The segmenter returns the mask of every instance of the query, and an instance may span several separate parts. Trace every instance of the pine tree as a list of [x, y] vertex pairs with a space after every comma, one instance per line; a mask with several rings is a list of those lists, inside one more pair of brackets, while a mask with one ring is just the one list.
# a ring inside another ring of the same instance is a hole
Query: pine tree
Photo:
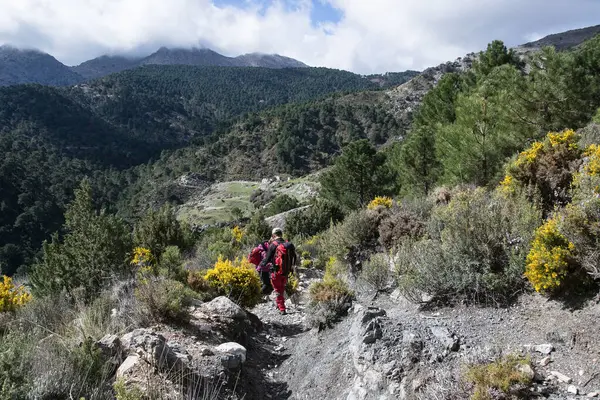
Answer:
[[44, 242], [42, 260], [33, 266], [30, 276], [35, 290], [38, 294], [48, 294], [65, 289], [69, 292], [78, 288], [82, 288], [86, 298], [90, 298], [94, 295], [112, 279], [128, 272], [127, 254], [131, 249], [131, 238], [128, 228], [120, 219], [103, 211], [94, 210], [90, 183], [86, 178], [75, 192], [75, 198], [69, 205], [65, 214], [64, 230], [66, 234], [61, 242], [57, 234], [53, 235], [50, 243]]
[[351, 210], [363, 207], [377, 195], [389, 195], [395, 192], [395, 177], [386, 162], [386, 156], [375, 149], [368, 140], [364, 139], [351, 143], [343, 149], [342, 155], [337, 158], [333, 167], [322, 175], [321, 180], [322, 189], [321, 193], [323, 197], [338, 204], [347, 209]]

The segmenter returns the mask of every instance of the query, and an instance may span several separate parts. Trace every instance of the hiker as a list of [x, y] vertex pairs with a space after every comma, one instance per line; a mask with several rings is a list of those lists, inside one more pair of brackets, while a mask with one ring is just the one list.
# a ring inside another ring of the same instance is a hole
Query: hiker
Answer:
[[261, 267], [261, 262], [265, 259], [267, 252], [269, 248], [269, 241], [266, 241], [256, 246], [251, 252], [248, 257], [248, 261], [255, 266], [255, 268], [261, 280], [261, 291], [263, 295], [267, 296], [271, 294], [273, 290], [272, 283], [271, 285], [270, 271], [271, 265], [267, 264]]
[[289, 274], [296, 263], [296, 254], [294, 245], [290, 242], [283, 239], [283, 231], [279, 228], [274, 228], [272, 234], [269, 247], [266, 255], [260, 264], [261, 268], [271, 264], [271, 282], [276, 294], [276, 305], [279, 310], [280, 314], [285, 315], [286, 313], [285, 299], [284, 295]]

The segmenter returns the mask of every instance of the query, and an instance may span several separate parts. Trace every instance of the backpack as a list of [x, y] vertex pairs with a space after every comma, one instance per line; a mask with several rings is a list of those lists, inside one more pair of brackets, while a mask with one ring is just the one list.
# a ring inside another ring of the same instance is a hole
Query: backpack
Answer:
[[248, 261], [252, 264], [256, 266], [260, 264], [264, 257], [266, 252], [264, 243], [260, 244], [254, 248], [252, 250], [248, 257]]
[[282, 275], [287, 277], [293, 270], [296, 261], [296, 257], [295, 246], [291, 242], [287, 241], [283, 242], [283, 241], [278, 243], [276, 250], [274, 263], [277, 268], [276, 275]]

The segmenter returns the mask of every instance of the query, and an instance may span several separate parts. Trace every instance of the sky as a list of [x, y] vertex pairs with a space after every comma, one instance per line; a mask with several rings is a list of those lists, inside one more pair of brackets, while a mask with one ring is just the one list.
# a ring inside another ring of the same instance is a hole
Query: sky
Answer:
[[492, 40], [501, 39], [510, 47], [554, 33], [576, 28], [600, 24], [600, 0], [0, 0], [0, 43], [23, 48], [35, 48], [51, 54], [66, 65], [75, 65], [103, 54], [125, 54], [146, 55], [161, 47], [208, 47], [230, 57], [250, 52], [275, 53], [298, 59], [309, 65], [343, 69], [363, 74], [412, 69], [419, 70], [483, 49]]

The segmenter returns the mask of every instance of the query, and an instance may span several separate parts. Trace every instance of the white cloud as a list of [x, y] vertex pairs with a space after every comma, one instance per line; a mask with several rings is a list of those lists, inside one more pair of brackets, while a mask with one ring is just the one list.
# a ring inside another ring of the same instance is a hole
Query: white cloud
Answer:
[[264, 10], [250, 0], [241, 8], [230, 6], [218, 7], [208, 0], [0, 0], [0, 43], [10, 43], [24, 47], [35, 47], [54, 55], [64, 63], [75, 64], [104, 53], [151, 51], [160, 46], [192, 46], [201, 43], [230, 56], [253, 51], [276, 53], [296, 58], [311, 65], [345, 69], [363, 73], [420, 69], [482, 49], [491, 40], [499, 38], [511, 46], [548, 33], [594, 24], [594, 16], [600, 15], [600, 3], [596, 0], [481, 0], [327, 0], [343, 12], [343, 17], [338, 23], [312, 24], [310, 15], [311, 0], [295, 0], [293, 9], [277, 0]]

